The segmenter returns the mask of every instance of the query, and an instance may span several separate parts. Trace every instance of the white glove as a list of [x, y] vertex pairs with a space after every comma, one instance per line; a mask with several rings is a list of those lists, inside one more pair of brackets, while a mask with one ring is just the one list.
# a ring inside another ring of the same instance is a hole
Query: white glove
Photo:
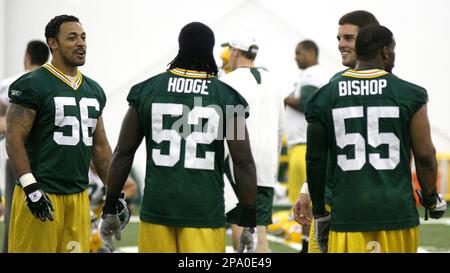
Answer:
[[121, 239], [121, 226], [119, 218], [120, 217], [116, 214], [103, 214], [102, 217], [102, 221], [100, 225], [100, 237], [104, 244], [106, 248], [108, 248], [112, 253], [114, 249], [114, 247], [112, 241], [112, 237], [114, 233], [116, 239], [119, 240]]
[[239, 244], [238, 249], [238, 253], [243, 253], [244, 251], [245, 250], [250, 253], [254, 252], [254, 237], [253, 239], [254, 228], [245, 227], [241, 235]]

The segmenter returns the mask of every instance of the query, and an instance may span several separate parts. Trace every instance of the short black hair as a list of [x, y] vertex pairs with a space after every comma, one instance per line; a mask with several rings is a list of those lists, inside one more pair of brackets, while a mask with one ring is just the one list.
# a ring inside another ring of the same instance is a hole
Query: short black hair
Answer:
[[304, 40], [298, 44], [298, 46], [302, 46], [302, 48], [308, 51], [313, 50], [317, 58], [319, 55], [319, 49], [317, 45], [314, 41], [310, 40]]
[[177, 56], [169, 64], [169, 70], [177, 67], [179, 68], [207, 72], [208, 75], [218, 75], [218, 68], [213, 55], [213, 49], [215, 42], [214, 32], [205, 24], [198, 22], [193, 22], [186, 25], [181, 29], [178, 40], [179, 44], [179, 50]]
[[45, 30], [45, 35], [47, 44], [48, 44], [48, 40], [51, 38], [57, 39], [57, 35], [59, 34], [60, 27], [63, 23], [68, 22], [80, 22], [78, 18], [72, 15], [59, 15], [50, 20], [50, 22], [46, 25]]
[[371, 13], [367, 11], [363, 10], [357, 10], [348, 13], [342, 16], [339, 21], [339, 25], [350, 24], [355, 25], [361, 28], [367, 25], [374, 24], [375, 24], [379, 25], [379, 23], [375, 16]]
[[255, 60], [256, 58], [259, 47], [257, 45], [254, 45], [250, 46], [248, 51], [244, 51], [239, 49], [239, 50], [244, 57], [250, 60]]
[[30, 58], [31, 64], [36, 65], [42, 65], [47, 62], [47, 61], [49, 57], [49, 49], [47, 45], [43, 42], [39, 40], [31, 40], [27, 45], [26, 52]]
[[377, 55], [379, 51], [383, 49], [385, 46], [389, 46], [393, 41], [393, 33], [387, 28], [383, 26], [379, 25], [372, 24], [364, 27], [360, 29], [356, 41], [356, 51], [357, 59], [364, 61], [372, 59]]

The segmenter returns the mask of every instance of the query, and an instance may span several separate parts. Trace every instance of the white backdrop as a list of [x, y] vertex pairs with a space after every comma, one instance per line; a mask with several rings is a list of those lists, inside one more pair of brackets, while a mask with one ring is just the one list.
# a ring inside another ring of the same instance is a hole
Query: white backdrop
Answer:
[[[167, 64], [176, 55], [178, 46], [177, 37], [182, 26], [192, 21], [200, 21], [209, 25], [217, 35], [215, 53], [219, 64], [220, 44], [231, 38], [236, 31], [245, 28], [253, 32], [260, 43], [260, 53], [256, 62], [266, 67], [279, 77], [280, 92], [288, 93], [298, 73], [294, 58], [294, 51], [297, 43], [306, 38], [316, 41], [320, 48], [320, 62], [332, 73], [342, 69], [336, 38], [339, 18], [346, 12], [358, 9], [366, 9], [375, 14], [381, 23], [392, 29], [397, 42], [395, 75], [425, 87], [430, 95], [429, 111], [433, 129], [433, 138], [439, 152], [450, 152], [450, 106], [450, 87], [447, 83], [450, 59], [450, 0], [423, 1], [419, 0], [403, 1], [380, 0], [376, 1], [360, 0], [334, 1], [330, 0], [302, 1], [241, 0], [215, 1], [205, 0], [185, 1], [135, 0], [126, 1], [112, 0], [0, 0], [0, 79], [20, 72], [26, 43], [32, 39], [44, 39], [44, 28], [49, 20], [58, 14], [72, 14], [79, 17], [87, 33], [88, 50], [86, 65], [81, 68], [82, 72], [99, 82], [104, 88], [108, 97], [108, 103], [104, 113], [104, 119], [111, 145], [115, 147], [122, 118], [127, 108], [125, 99], [130, 87], [136, 83], [165, 70]], [[145, 166], [145, 155], [142, 145], [135, 160], [137, 170], [142, 176]]]

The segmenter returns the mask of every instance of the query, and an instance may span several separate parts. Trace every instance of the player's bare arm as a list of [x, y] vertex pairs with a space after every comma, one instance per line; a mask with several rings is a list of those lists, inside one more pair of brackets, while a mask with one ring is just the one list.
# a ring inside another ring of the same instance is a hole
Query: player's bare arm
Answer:
[[107, 181], [107, 176], [109, 165], [111, 161], [112, 155], [112, 151], [106, 135], [103, 120], [101, 115], [97, 121], [96, 129], [93, 136], [92, 159], [95, 169], [97, 173], [102, 181]]
[[103, 222], [100, 229], [100, 235], [103, 241], [112, 248], [112, 235], [115, 234], [116, 239], [120, 241], [121, 235], [120, 236], [121, 226], [118, 214], [118, 207], [120, 195], [132, 166], [134, 155], [143, 138], [138, 120], [138, 115], [134, 107], [130, 106], [124, 118], [119, 136], [118, 143], [114, 152], [108, 173], [107, 184], [107, 194], [105, 204], [103, 208]]
[[[257, 190], [256, 175], [256, 168], [251, 151], [248, 133], [245, 123], [245, 117], [234, 117], [233, 123], [235, 136], [227, 139], [228, 147], [232, 158], [235, 178], [238, 191], [239, 201], [243, 208], [242, 215], [239, 226], [245, 227], [241, 235], [238, 248], [238, 252], [244, 252], [244, 249], [251, 250], [254, 244], [252, 234], [256, 225], [256, 194]], [[245, 130], [244, 140], [238, 137], [239, 133], [237, 127], [246, 129]]]
[[10, 158], [11, 164], [16, 175], [19, 177], [27, 173], [31, 173], [31, 169], [25, 146], [25, 142], [30, 132], [34, 122], [36, 114], [35, 110], [12, 103], [8, 109], [6, 116], [7, 127], [6, 142], [6, 149]]
[[[247, 205], [254, 206], [256, 203], [256, 168], [251, 151], [248, 133], [246, 126], [245, 129], [245, 139], [239, 140], [237, 136], [238, 118], [235, 118], [234, 121], [235, 131], [234, 129], [235, 135], [233, 138], [227, 139], [227, 143], [229, 148], [233, 163], [234, 173], [238, 190], [239, 198], [241, 205]], [[243, 122], [241, 119], [245, 126], [245, 120]]]
[[124, 118], [119, 136], [118, 143], [114, 151], [108, 175], [107, 183], [108, 187], [108, 195], [113, 196], [111, 197], [119, 196], [131, 170], [132, 165], [135, 153], [143, 139], [143, 135], [138, 120], [138, 114], [134, 107], [130, 106]]
[[410, 127], [410, 132], [412, 144], [412, 151], [413, 151], [418, 179], [424, 195], [428, 196], [435, 192], [436, 192], [437, 170], [436, 151], [431, 139], [430, 126], [427, 111], [427, 106], [423, 105], [414, 115], [411, 120]]

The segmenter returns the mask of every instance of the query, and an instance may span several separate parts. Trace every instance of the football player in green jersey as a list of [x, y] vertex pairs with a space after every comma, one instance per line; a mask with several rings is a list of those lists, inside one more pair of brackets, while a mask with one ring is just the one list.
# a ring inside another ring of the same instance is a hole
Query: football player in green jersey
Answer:
[[[355, 44], [359, 29], [370, 24], [380, 24], [373, 14], [364, 10], [357, 10], [344, 14], [339, 20], [338, 25], [339, 25], [337, 34], [338, 46], [341, 56], [342, 65], [349, 67], [345, 70], [337, 73], [330, 79], [330, 81], [337, 77], [347, 70], [355, 68], [356, 64], [356, 59]], [[295, 219], [302, 225], [307, 225], [311, 223], [308, 250], [309, 253], [320, 253], [320, 250], [315, 240], [314, 229], [314, 223], [307, 217], [310, 206], [310, 197], [308, 189], [308, 184], [304, 183], [298, 200], [293, 209]], [[326, 191], [326, 201], [329, 205], [329, 196], [328, 185]], [[328, 205], [327, 209], [331, 209]]]
[[[100, 233], [105, 240], [111, 241], [113, 234], [118, 240], [120, 236], [119, 220], [117, 214], [117, 200], [131, 167], [135, 152], [145, 136], [147, 155], [147, 163], [144, 193], [140, 216], [139, 252], [225, 252], [225, 243], [224, 172], [224, 137], [226, 139], [234, 165], [234, 172], [240, 201], [243, 206], [243, 216], [239, 224], [244, 227], [240, 242], [240, 250], [253, 248], [253, 230], [256, 225], [256, 171], [245, 123], [246, 113], [239, 111], [232, 113], [226, 110], [237, 107], [243, 109], [248, 105], [244, 98], [234, 89], [216, 78], [218, 70], [213, 57], [214, 35], [210, 27], [198, 22], [193, 22], [183, 27], [179, 36], [179, 51], [177, 57], [171, 62], [168, 70], [132, 87], [127, 99], [130, 105], [123, 122], [117, 146], [115, 150], [108, 175], [107, 192]], [[224, 133], [230, 129], [234, 134]]]
[[86, 34], [77, 17], [62, 15], [52, 19], [45, 28], [46, 39], [52, 54], [52, 61], [33, 71], [24, 75], [12, 84], [9, 90], [11, 105], [7, 113], [7, 126], [6, 147], [13, 168], [19, 180], [15, 188], [11, 216], [11, 227], [9, 241], [9, 252], [89, 252], [90, 221], [88, 195], [86, 189], [88, 185], [88, 171], [91, 158], [100, 177], [106, 181], [107, 171], [112, 156], [112, 152], [106, 136], [102, 116], [106, 98], [102, 88], [93, 80], [79, 73], [78, 67], [85, 63], [86, 51]]
[[[316, 229], [316, 237], [322, 252], [416, 252], [418, 247], [418, 233], [419, 217], [415, 204], [411, 178], [411, 151], [414, 156], [416, 168], [422, 190], [422, 202], [429, 211], [432, 218], [440, 218], [446, 210], [446, 203], [436, 192], [437, 162], [435, 156], [435, 150], [431, 137], [426, 105], [428, 97], [425, 89], [401, 79], [391, 74], [395, 59], [395, 42], [392, 32], [385, 27], [373, 24], [362, 28], [359, 32], [356, 42], [357, 61], [355, 70], [350, 69], [315, 93], [307, 105], [308, 135], [307, 160], [307, 171]], [[330, 216], [325, 209], [325, 182], [330, 186], [332, 211]], [[328, 244], [328, 229], [331, 229]]]

